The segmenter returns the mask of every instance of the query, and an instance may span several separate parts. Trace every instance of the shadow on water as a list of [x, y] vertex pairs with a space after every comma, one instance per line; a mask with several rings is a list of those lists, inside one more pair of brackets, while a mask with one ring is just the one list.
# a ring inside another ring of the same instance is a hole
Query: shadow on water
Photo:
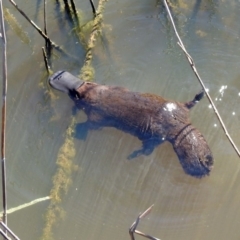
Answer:
[[[176, 41], [175, 34], [173, 30], [172, 25], [168, 17], [168, 15], [163, 3], [160, 2], [158, 5], [159, 9], [159, 16], [160, 22], [162, 26], [165, 30], [168, 40], [167, 42], [168, 46], [168, 49], [165, 51], [168, 52], [175, 52], [176, 46]], [[170, 11], [173, 13], [173, 19], [180, 35], [182, 37], [184, 37], [186, 35], [185, 28], [185, 24], [187, 20], [185, 15], [181, 11], [180, 5], [178, 0], [171, 2], [171, 4], [169, 4]]]
[[218, 10], [218, 4], [219, 4], [218, 0], [197, 0], [193, 8], [192, 14], [190, 18], [191, 19], [195, 18], [199, 11], [200, 11], [201, 5], [203, 9], [204, 7], [205, 12], [209, 13], [208, 14], [209, 19], [211, 20], [217, 12]]
[[[207, 13], [210, 21], [216, 14], [218, 10], [218, 0], [214, 1], [215, 0], [197, 0], [193, 2], [196, 2], [190, 5], [186, 5], [185, 1], [179, 0], [174, 0], [176, 1], [171, 1], [171, 3], [169, 6], [173, 14], [174, 21], [178, 30], [180, 31], [180, 35], [184, 37], [186, 29], [191, 30], [194, 23], [192, 20], [194, 20], [199, 13], [199, 12], [204, 10], [204, 13]], [[162, 18], [163, 20], [167, 22], [165, 25], [168, 24], [170, 25], [170, 29], [171, 29], [171, 25], [169, 24], [168, 17], [163, 4], [160, 4], [160, 11], [164, 14]], [[188, 11], [188, 12], [192, 12], [190, 17], [186, 17], [184, 13]], [[187, 28], [184, 27], [186, 22], [189, 24], [187, 24]]]
[[[79, 28], [78, 24], [80, 20], [76, 20], [73, 14], [72, 15], [72, 11], [69, 7], [69, 5], [66, 5], [57, 1], [54, 6], [55, 16], [58, 27], [59, 32], [58, 35], [62, 37], [63, 36], [65, 36], [64, 39], [67, 39], [67, 44], [73, 46], [75, 46], [73, 55], [78, 59], [79, 59], [79, 68], [82, 64], [82, 63], [84, 56], [83, 54], [85, 50], [85, 46], [82, 43], [80, 35], [81, 35], [81, 32]], [[78, 18], [81, 18], [80, 12]], [[71, 61], [72, 61], [70, 57], [69, 59]]]

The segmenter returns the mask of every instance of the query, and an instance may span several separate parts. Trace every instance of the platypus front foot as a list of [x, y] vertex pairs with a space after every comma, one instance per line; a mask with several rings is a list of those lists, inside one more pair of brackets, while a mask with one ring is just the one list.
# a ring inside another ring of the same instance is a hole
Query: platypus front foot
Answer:
[[132, 160], [132, 159], [137, 157], [141, 155], [145, 155], [146, 156], [150, 155], [153, 151], [155, 147], [162, 143], [164, 141], [157, 139], [149, 139], [142, 142], [142, 148], [138, 150], [136, 150], [127, 157], [128, 160]]

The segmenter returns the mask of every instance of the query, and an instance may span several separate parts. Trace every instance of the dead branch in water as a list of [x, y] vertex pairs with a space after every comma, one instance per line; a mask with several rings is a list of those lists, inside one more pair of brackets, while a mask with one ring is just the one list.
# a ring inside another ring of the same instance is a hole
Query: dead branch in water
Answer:
[[[72, 22], [75, 26], [75, 27], [79, 28], [80, 26], [80, 22], [79, 20], [77, 11], [75, 2], [73, 1], [75, 0], [70, 0], [70, 6], [67, 1], [67, 0], [64, 0], [64, 2], [66, 7], [66, 11]], [[67, 2], [66, 4], [65, 1]]]
[[96, 9], [92, 0], [90, 0], [91, 8], [92, 6], [92, 11], [94, 15], [95, 18], [96, 16]]
[[69, 5], [68, 0], [63, 0], [65, 7], [66, 12], [70, 15], [68, 16], [71, 16], [71, 10]]
[[46, 52], [44, 47], [42, 47], [43, 54], [45, 66], [48, 73], [49, 75], [50, 71], [49, 70], [51, 69], [49, 65]]
[[[45, 47], [47, 51], [48, 54], [46, 54], [46, 50], [44, 53], [46, 57], [46, 61], [49, 57], [50, 58], [52, 46], [51, 47], [51, 42], [47, 40], [45, 40]], [[44, 0], [44, 32], [47, 37], [47, 27], [46, 12], [46, 0]], [[49, 64], [48, 65], [49, 67]]]
[[10, 3], [20, 12], [22, 16], [24, 16], [27, 21], [38, 31], [40, 35], [54, 47], [58, 50], [62, 52], [63, 52], [63, 49], [49, 38], [41, 29], [41, 28], [36, 25], [25, 13], [21, 10], [13, 0], [9, 0]]
[[[0, 233], [4, 238], [5, 239], [10, 240], [14, 239], [15, 240], [20, 240], [12, 231], [9, 227], [8, 229], [8, 226], [1, 221], [0, 222], [1, 229], [2, 227], [3, 229], [4, 230], [0, 229]], [[7, 236], [7, 232], [11, 237], [11, 238]]]
[[154, 205], [151, 206], [143, 213], [138, 216], [136, 220], [131, 226], [129, 229], [129, 234], [131, 238], [131, 240], [135, 240], [134, 233], [135, 233], [146, 238], [153, 240], [160, 240], [160, 239], [153, 237], [147, 234], [141, 232], [137, 230], [136, 229], [139, 223], [141, 218], [145, 217], [148, 213], [150, 213], [151, 210]]
[[179, 42], [178, 43], [178, 44], [181, 48], [185, 54], [188, 60], [193, 71], [200, 83], [210, 103], [213, 108], [216, 115], [220, 123], [220, 124], [226, 135], [231, 144], [238, 155], [240, 158], [240, 152], [229, 134], [221, 117], [210, 96], [203, 82], [198, 73], [194, 62], [192, 58], [188, 52], [187, 51], [178, 33], [173, 19], [169, 8], [166, 0], [163, 0], [163, 1], [171, 22], [174, 29], [174, 31]]
[[[46, 14], [46, 0], [44, 0], [44, 32], [47, 36], [47, 27]], [[46, 43], [47, 45], [47, 40]]]
[[76, 7], [74, 0], [70, 0], [72, 9], [76, 19], [78, 20], [78, 17]]
[[[10, 214], [23, 209], [27, 207], [31, 206], [37, 203], [48, 200], [51, 198], [48, 196], [46, 197], [44, 197], [36, 199], [27, 203], [25, 203], [16, 207], [14, 207], [10, 209], [7, 210], [7, 214]], [[4, 212], [0, 212], [0, 219], [1, 217], [3, 213]]]
[[[51, 69], [49, 64], [48, 61], [48, 57], [50, 60], [51, 52], [51, 48], [52, 50], [51, 43], [47, 40], [45, 40], [45, 49], [43, 46], [42, 48], [44, 60], [46, 69], [49, 75], [50, 71], [49, 70]], [[47, 28], [46, 11], [46, 0], [44, 0], [44, 32], [46, 36], [47, 34]], [[46, 52], [47, 50], [47, 54]]]
[[[49, 44], [47, 45], [50, 45], [60, 52], [62, 54], [73, 59], [77, 62], [79, 61], [79, 59], [73, 56], [68, 53], [61, 47], [51, 40], [37, 25], [22, 11], [13, 0], [9, 0], [12, 5], [22, 14], [25, 18], [39, 33]], [[49, 46], [49, 48], [47, 50], [51, 48]], [[50, 50], [49, 51], [50, 53]]]
[[5, 152], [6, 132], [6, 108], [7, 88], [7, 44], [5, 28], [3, 13], [3, 11], [2, 0], [0, 0], [0, 18], [2, 45], [3, 45], [2, 52], [2, 64], [3, 62], [2, 71], [3, 86], [2, 95], [2, 118], [1, 139], [1, 158], [2, 178], [2, 194], [3, 200], [2, 198], [3, 204], [3, 221], [6, 225], [7, 223], [7, 202], [6, 181], [6, 159]]

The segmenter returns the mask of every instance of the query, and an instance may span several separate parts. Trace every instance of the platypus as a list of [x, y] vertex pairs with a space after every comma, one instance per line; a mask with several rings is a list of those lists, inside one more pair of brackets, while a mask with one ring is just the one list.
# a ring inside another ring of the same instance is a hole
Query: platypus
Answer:
[[148, 93], [133, 92], [123, 87], [102, 85], [96, 83], [83, 81], [66, 71], [58, 71], [49, 78], [49, 82], [52, 87], [68, 94], [78, 108], [83, 110], [87, 116], [87, 120], [84, 125], [90, 129], [96, 129], [102, 127], [114, 127], [137, 137], [142, 141], [142, 148], [133, 152], [128, 158], [130, 159], [138, 156], [142, 154], [147, 155], [151, 154], [155, 147], [165, 141], [170, 142], [179, 159], [184, 171], [189, 175], [200, 178], [209, 174], [213, 165], [213, 157], [210, 149], [206, 141], [200, 131], [191, 124], [189, 118], [189, 111], [204, 95], [203, 91], [197, 94], [192, 101], [186, 103], [182, 103], [175, 101], [167, 100], [160, 96]]

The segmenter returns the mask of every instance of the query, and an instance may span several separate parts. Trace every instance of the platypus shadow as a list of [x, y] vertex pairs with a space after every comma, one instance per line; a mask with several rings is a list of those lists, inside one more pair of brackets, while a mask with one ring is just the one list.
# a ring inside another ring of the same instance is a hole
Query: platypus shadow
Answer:
[[49, 78], [49, 82], [52, 87], [68, 94], [75, 104], [75, 113], [77, 109], [83, 110], [87, 116], [87, 121], [82, 123], [77, 124], [76, 129], [75, 137], [79, 139], [86, 139], [89, 130], [98, 129], [105, 127], [113, 127], [137, 137], [142, 143], [142, 148], [134, 151], [127, 158], [132, 159], [142, 155], [148, 155], [152, 153], [155, 147], [166, 141], [170, 142], [180, 161], [185, 173], [200, 178], [210, 173], [213, 165], [213, 159], [211, 151], [206, 141], [200, 132], [190, 123], [189, 116], [189, 111], [197, 102], [201, 100], [204, 94], [203, 91], [196, 95], [192, 101], [184, 103], [168, 100], [156, 95], [147, 93], [132, 92], [125, 88], [113, 86], [107, 86], [89, 82], [82, 81], [66, 71], [59, 71]]
[[[141, 155], [146, 155], [146, 156], [151, 154], [156, 146], [160, 145], [160, 144], [165, 141], [158, 139], [150, 139], [152, 140], [143, 141], [142, 144], [142, 148], [138, 150], [133, 151], [127, 158], [129, 160], [136, 158]], [[86, 122], [78, 123], [76, 125], [75, 131], [73, 134], [74, 138], [78, 139], [79, 140], [86, 140], [89, 130], [98, 130], [105, 124], [102, 124], [98, 126], [96, 126], [96, 123], [93, 127], [87, 120]], [[123, 129], [120, 126], [115, 128], [119, 129]], [[130, 134], [132, 133], [130, 132], [129, 132]]]

